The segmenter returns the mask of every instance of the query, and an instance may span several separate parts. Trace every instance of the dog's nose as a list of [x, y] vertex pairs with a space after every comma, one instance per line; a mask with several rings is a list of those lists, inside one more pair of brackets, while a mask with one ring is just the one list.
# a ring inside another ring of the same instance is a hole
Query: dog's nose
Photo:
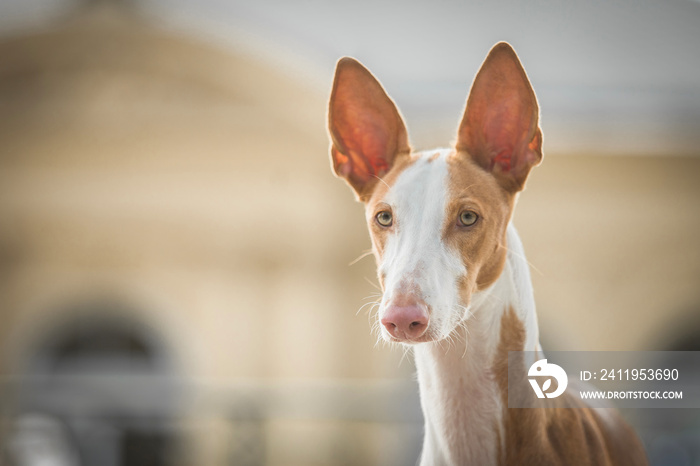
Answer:
[[400, 340], [415, 340], [419, 338], [426, 332], [429, 321], [429, 317], [426, 308], [418, 304], [405, 305], [407, 306], [391, 305], [387, 308], [381, 321], [382, 325], [386, 328], [390, 335]]

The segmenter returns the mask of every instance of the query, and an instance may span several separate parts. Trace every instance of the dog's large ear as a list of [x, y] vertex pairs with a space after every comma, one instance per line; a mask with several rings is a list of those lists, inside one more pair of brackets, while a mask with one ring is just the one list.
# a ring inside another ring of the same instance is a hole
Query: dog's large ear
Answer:
[[538, 123], [538, 106], [535, 94], [524, 70], [515, 52], [509, 44], [502, 42], [493, 47], [482, 65], [473, 82], [462, 121], [459, 127], [457, 149], [468, 152], [475, 161], [485, 169], [492, 172], [503, 188], [511, 192], [521, 191], [531, 168], [539, 164], [542, 158], [542, 135]]
[[346, 57], [338, 61], [329, 106], [329, 129], [332, 141], [331, 156], [333, 168], [337, 176], [344, 178], [356, 193], [359, 200], [367, 201], [380, 177], [388, 172], [397, 157], [410, 152], [406, 128], [399, 112], [380, 84], [368, 70], [356, 60]]

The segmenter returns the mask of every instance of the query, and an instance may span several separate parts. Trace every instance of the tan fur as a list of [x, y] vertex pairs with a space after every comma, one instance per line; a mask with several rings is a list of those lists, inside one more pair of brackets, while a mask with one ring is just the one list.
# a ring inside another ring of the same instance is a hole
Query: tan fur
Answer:
[[[552, 401], [559, 407], [546, 409], [534, 408], [508, 408], [508, 351], [524, 351], [525, 329], [513, 309], [509, 309], [502, 315], [500, 338], [493, 370], [503, 400], [506, 449], [500, 463], [508, 466], [531, 465], [611, 466], [638, 466], [647, 464], [643, 447], [633, 431], [613, 409], [607, 409], [610, 420], [606, 422], [596, 411], [571, 395], [568, 391]], [[528, 374], [522, 359], [517, 362], [522, 366], [510, 372]], [[534, 392], [528, 389], [514, 396], [534, 398]]]
[[[463, 280], [461, 288], [469, 296], [475, 291], [482, 290], [493, 284], [503, 270], [506, 256], [505, 238], [506, 230], [514, 205], [514, 195], [502, 190], [493, 176], [476, 164], [468, 154], [460, 152], [454, 152], [448, 161], [450, 167], [449, 194], [450, 198], [447, 217], [447, 223], [444, 227], [445, 240], [451, 247], [460, 252], [469, 273]], [[479, 219], [466, 236], [456, 222], [463, 209], [473, 210], [479, 215]]]
[[440, 152], [438, 151], [436, 151], [433, 155], [428, 158], [428, 161], [429, 163], [435, 161], [440, 156]]

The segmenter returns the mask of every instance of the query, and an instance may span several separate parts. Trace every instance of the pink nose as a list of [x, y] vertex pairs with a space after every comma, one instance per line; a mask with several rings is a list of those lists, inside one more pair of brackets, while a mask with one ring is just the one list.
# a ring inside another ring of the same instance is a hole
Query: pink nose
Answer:
[[413, 304], [404, 306], [392, 305], [387, 308], [383, 318], [381, 320], [382, 325], [386, 328], [390, 335], [400, 340], [414, 340], [420, 338], [426, 331], [428, 326], [429, 318], [425, 307], [417, 304]]

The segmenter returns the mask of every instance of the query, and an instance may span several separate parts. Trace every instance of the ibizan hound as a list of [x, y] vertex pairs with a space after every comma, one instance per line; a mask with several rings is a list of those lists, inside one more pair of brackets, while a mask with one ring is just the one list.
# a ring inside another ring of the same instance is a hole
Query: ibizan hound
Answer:
[[[412, 152], [400, 112], [371, 73], [352, 57], [338, 61], [329, 107], [332, 165], [337, 176], [345, 179], [365, 206], [383, 296], [377, 310], [381, 336], [387, 341], [413, 346], [426, 429], [420, 465], [646, 465], [645, 452], [634, 432], [612, 409], [593, 410], [566, 394], [558, 398], [558, 406], [578, 406], [574, 408], [508, 409], [508, 351], [540, 351], [537, 321], [529, 270], [519, 237], [510, 222], [516, 200], [530, 171], [542, 158], [542, 141], [536, 97], [517, 56], [509, 45], [501, 42], [492, 49], [475, 77], [453, 148]], [[462, 342], [468, 349], [460, 351], [441, 342]]]

